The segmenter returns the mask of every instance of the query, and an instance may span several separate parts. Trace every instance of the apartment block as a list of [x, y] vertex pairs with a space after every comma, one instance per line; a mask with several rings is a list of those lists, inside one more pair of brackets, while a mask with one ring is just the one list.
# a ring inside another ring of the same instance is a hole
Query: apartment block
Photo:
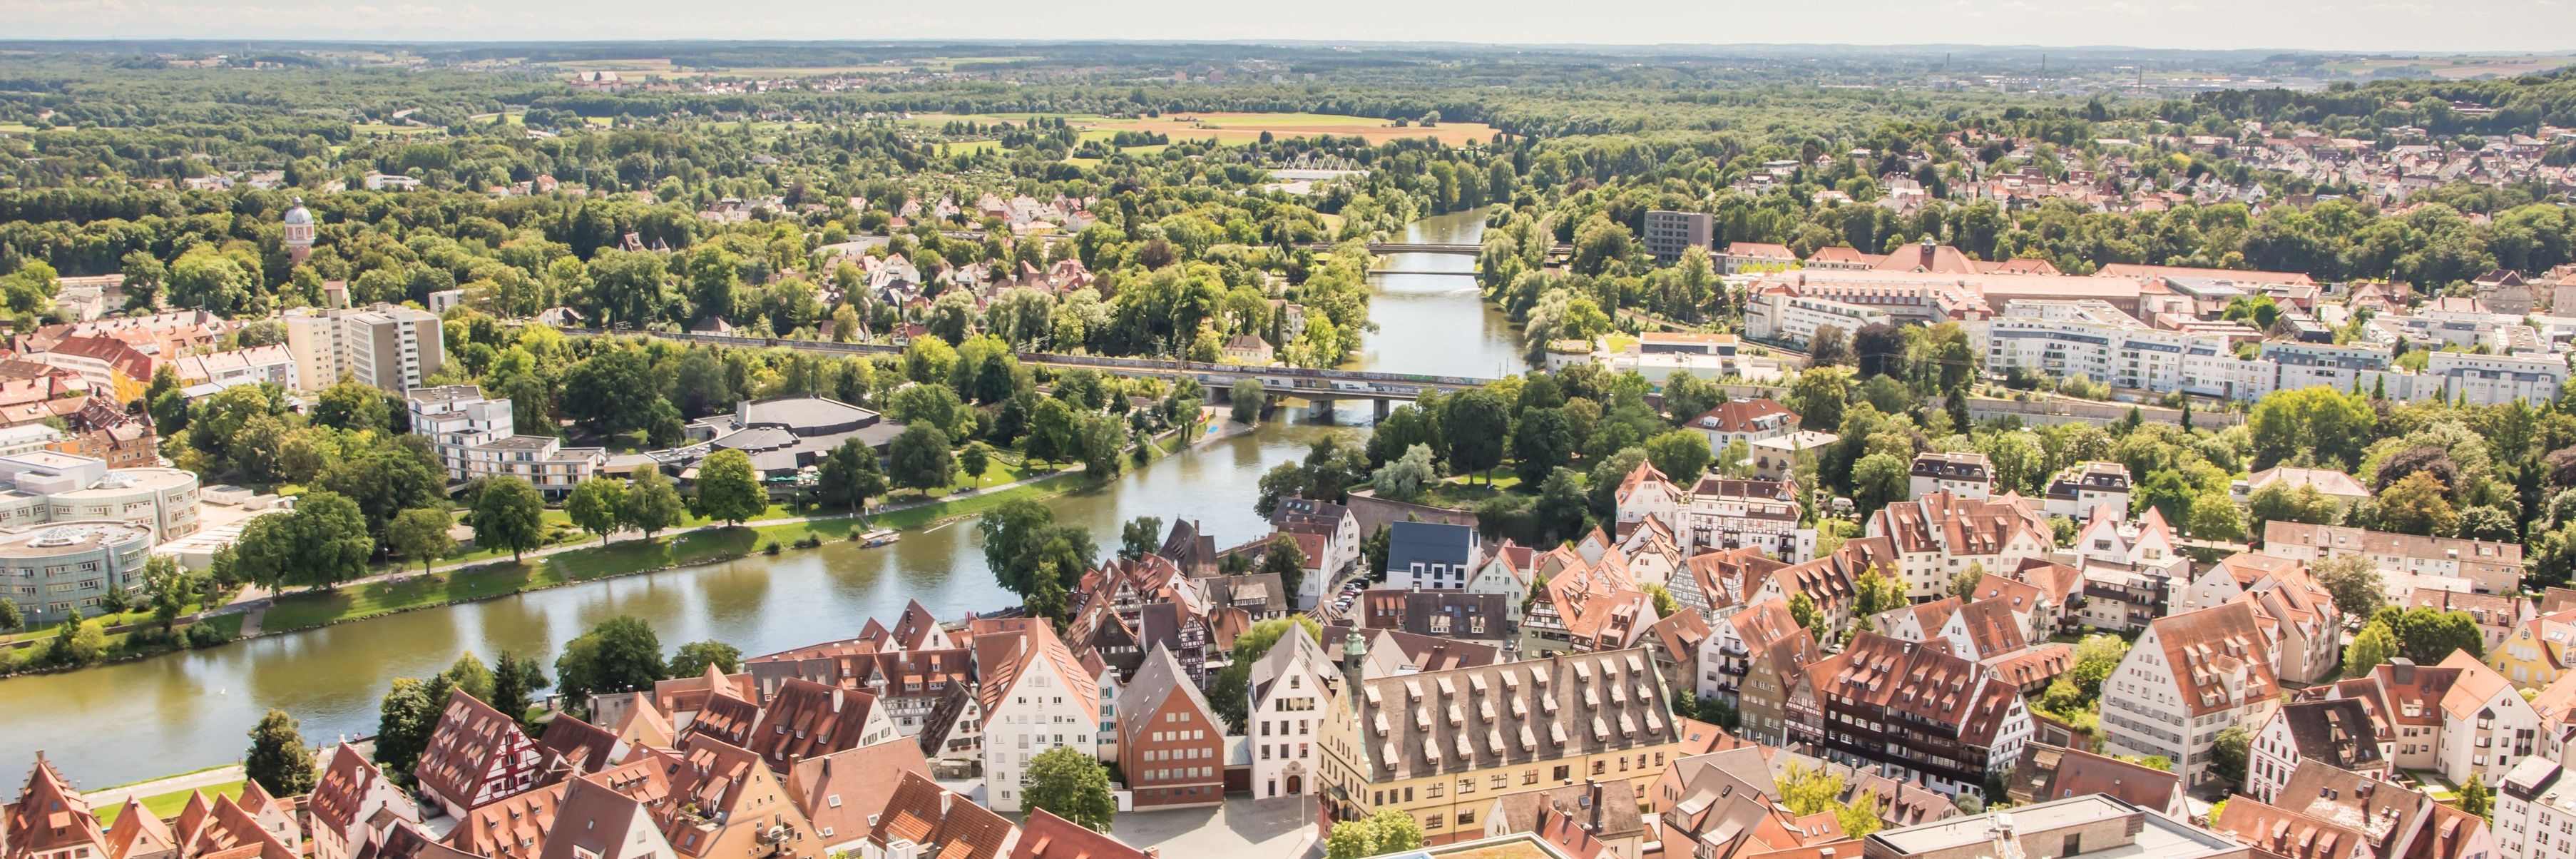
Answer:
[[1661, 266], [1677, 263], [1689, 247], [1710, 248], [1713, 240], [1713, 218], [1705, 213], [1653, 210], [1645, 214], [1643, 244]]
[[381, 304], [364, 310], [299, 308], [284, 315], [288, 349], [297, 364], [297, 378], [304, 390], [320, 390], [345, 377], [391, 392], [404, 392], [438, 373], [444, 364], [443, 334], [439, 317], [416, 309]]

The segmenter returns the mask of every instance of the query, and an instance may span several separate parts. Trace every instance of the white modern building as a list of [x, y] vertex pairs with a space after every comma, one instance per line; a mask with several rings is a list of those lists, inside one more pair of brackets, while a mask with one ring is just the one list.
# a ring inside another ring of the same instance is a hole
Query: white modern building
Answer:
[[438, 316], [407, 307], [380, 305], [363, 310], [298, 308], [283, 315], [288, 349], [297, 364], [297, 378], [305, 390], [317, 390], [335, 383], [344, 376], [390, 392], [404, 392], [435, 376], [444, 365], [443, 333]]
[[1248, 717], [1252, 722], [1243, 733], [1253, 745], [1251, 786], [1256, 798], [1300, 795], [1319, 790], [1317, 779], [1320, 758], [1315, 754], [1324, 715], [1337, 705], [1334, 688], [1341, 678], [1332, 657], [1299, 626], [1292, 625], [1267, 655], [1250, 667], [1248, 690], [1249, 702]]
[[997, 812], [1021, 811], [1029, 763], [1038, 755], [1056, 748], [1075, 748], [1086, 756], [1096, 756], [1100, 721], [1098, 692], [1090, 674], [1042, 619], [977, 631], [975, 638], [982, 681], [978, 691], [983, 722], [983, 760], [986, 804]]
[[487, 398], [473, 385], [414, 388], [405, 394], [413, 432], [431, 438], [451, 481], [469, 481], [488, 477], [513, 476], [526, 480], [551, 499], [565, 496], [582, 481], [598, 475], [608, 460], [604, 448], [566, 447], [554, 436], [516, 434], [511, 401], [505, 398]]
[[1746, 335], [1753, 339], [1802, 345], [1812, 342], [1817, 330], [1828, 327], [1840, 329], [1847, 335], [1867, 325], [1894, 321], [1894, 316], [1872, 307], [1820, 297], [1796, 295], [1786, 291], [1774, 290], [1755, 295], [1748, 304], [1746, 316]]

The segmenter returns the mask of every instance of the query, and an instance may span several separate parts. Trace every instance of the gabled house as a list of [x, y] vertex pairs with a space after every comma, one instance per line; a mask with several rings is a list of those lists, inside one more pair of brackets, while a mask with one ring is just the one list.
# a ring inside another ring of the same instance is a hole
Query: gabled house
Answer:
[[0, 809], [0, 855], [10, 859], [112, 859], [107, 840], [86, 800], [39, 751], [26, 783], [14, 802]]
[[2392, 775], [2390, 753], [2366, 705], [2354, 698], [2288, 703], [2274, 710], [2261, 724], [2251, 729], [2246, 779], [2239, 792], [2266, 801], [2279, 798], [2280, 792], [2303, 761], [2317, 760], [2346, 770], [2384, 777]]
[[851, 850], [867, 836], [892, 795], [888, 787], [908, 776], [930, 777], [931, 772], [918, 744], [893, 742], [872, 744], [799, 760], [788, 770], [786, 781], [789, 795], [808, 820], [820, 841], [821, 855]]
[[2253, 708], [2280, 695], [2275, 669], [2277, 645], [2264, 638], [2251, 605], [2237, 602], [2153, 620], [2104, 684], [2102, 728], [2108, 751], [2118, 755], [2163, 756], [2190, 785], [2201, 781], [2211, 759], [2214, 738], [2223, 729], [2244, 720]]
[[1327, 708], [1337, 705], [1336, 690], [1342, 676], [1330, 656], [1300, 625], [1292, 625], [1263, 657], [1250, 666], [1247, 685], [1249, 726], [1243, 732], [1253, 745], [1251, 785], [1255, 797], [1297, 796], [1319, 787], [1316, 783], [1319, 764], [1315, 756], [1320, 722]]
[[344, 741], [336, 746], [318, 769], [317, 782], [302, 804], [307, 820], [304, 829], [309, 836], [313, 859], [352, 859], [355, 855], [380, 843], [398, 823], [418, 824], [421, 816], [411, 797], [354, 747]]
[[1014, 848], [1020, 832], [1008, 820], [962, 796], [949, 792], [922, 775], [907, 773], [897, 783], [867, 837], [858, 846], [857, 855], [866, 859], [1002, 859]]
[[547, 767], [536, 745], [512, 719], [460, 689], [451, 694], [413, 773], [421, 793], [451, 817], [462, 819], [467, 812], [539, 787]]
[[1031, 759], [1050, 748], [1072, 747], [1087, 755], [1096, 755], [1099, 698], [1094, 679], [1044, 620], [979, 621], [972, 641], [982, 679], [977, 690], [982, 718], [985, 802], [998, 811], [1017, 811], [1020, 807], [1020, 782]]
[[790, 678], [771, 695], [745, 747], [769, 767], [783, 773], [802, 760], [903, 738], [874, 694]]
[[1157, 646], [1131, 681], [1125, 687], [1118, 702], [1119, 720], [1118, 756], [1136, 807], [1183, 807], [1221, 803], [1224, 794], [1226, 729], [1169, 649]]

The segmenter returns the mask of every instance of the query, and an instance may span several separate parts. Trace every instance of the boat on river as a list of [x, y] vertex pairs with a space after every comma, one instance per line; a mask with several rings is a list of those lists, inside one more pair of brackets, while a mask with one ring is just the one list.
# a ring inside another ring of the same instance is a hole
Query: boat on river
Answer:
[[891, 529], [877, 529], [861, 534], [859, 540], [863, 547], [870, 548], [880, 547], [897, 542], [900, 538], [900, 533]]

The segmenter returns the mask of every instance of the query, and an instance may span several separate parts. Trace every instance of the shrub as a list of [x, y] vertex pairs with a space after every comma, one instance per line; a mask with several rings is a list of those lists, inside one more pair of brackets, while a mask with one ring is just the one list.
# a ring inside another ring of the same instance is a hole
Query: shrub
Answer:
[[231, 636], [211, 625], [203, 622], [190, 623], [184, 630], [184, 635], [187, 645], [191, 648], [205, 648], [222, 644], [231, 640]]
[[768, 555], [777, 555], [781, 553], [782, 549], [781, 544], [774, 540], [769, 540], [763, 548], [763, 552]]

